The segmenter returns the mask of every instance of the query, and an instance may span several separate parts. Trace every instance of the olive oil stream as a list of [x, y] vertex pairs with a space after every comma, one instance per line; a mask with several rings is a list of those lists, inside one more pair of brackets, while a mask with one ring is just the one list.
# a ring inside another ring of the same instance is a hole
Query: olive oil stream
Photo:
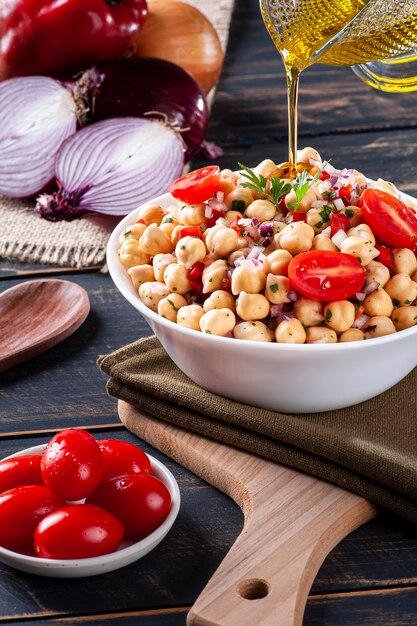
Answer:
[[[389, 59], [390, 63], [396, 62], [407, 62], [412, 59], [411, 52], [415, 51], [414, 59], [417, 59], [417, 8], [415, 0], [260, 0], [262, 16], [276, 47], [283, 59], [286, 71], [288, 96], [289, 150], [289, 168], [291, 177], [296, 176], [298, 85], [300, 72], [316, 62], [337, 66], [350, 66]], [[415, 88], [407, 78], [394, 81], [391, 87], [384, 84], [384, 89], [390, 91], [406, 91]], [[375, 87], [378, 77], [371, 82], [362, 76], [363, 80]]]

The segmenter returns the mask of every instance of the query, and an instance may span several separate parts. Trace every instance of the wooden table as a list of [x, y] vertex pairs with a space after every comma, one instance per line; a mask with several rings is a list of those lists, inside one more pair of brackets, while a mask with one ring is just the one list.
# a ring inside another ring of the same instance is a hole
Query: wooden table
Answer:
[[[167, 464], [177, 477], [182, 494], [182, 507], [175, 526], [161, 545], [143, 559], [119, 571], [92, 578], [67, 580], [36, 578], [0, 565], [0, 624], [94, 624], [130, 626], [184, 626], [187, 612], [241, 530], [242, 518], [239, 508], [228, 498], [145, 444], [144, 448]], [[130, 441], [138, 441], [119, 424], [115, 401], [105, 394], [106, 377], [96, 367], [96, 357], [150, 333], [148, 326], [116, 290], [109, 276], [93, 268], [80, 271], [5, 263], [0, 264], [0, 291], [33, 277], [58, 275], [84, 286], [90, 295], [91, 313], [82, 327], [61, 345], [23, 365], [1, 375], [0, 404], [0, 457], [47, 440], [52, 433], [67, 427], [86, 427], [99, 438], [117, 437]], [[300, 104], [300, 144], [314, 146], [336, 166], [356, 167], [369, 175], [393, 180], [405, 191], [417, 194], [417, 94], [387, 96], [363, 85], [349, 69], [317, 66], [306, 71], [301, 83]], [[415, 626], [417, 622], [417, 530], [393, 515], [384, 514], [346, 538], [326, 559], [313, 585], [304, 620], [305, 626]], [[209, 138], [219, 143], [226, 152], [218, 163], [234, 169], [238, 160], [251, 166], [268, 157], [281, 161], [286, 158], [286, 109], [283, 67], [261, 22], [257, 0], [237, 1], [227, 56], [212, 115]]]

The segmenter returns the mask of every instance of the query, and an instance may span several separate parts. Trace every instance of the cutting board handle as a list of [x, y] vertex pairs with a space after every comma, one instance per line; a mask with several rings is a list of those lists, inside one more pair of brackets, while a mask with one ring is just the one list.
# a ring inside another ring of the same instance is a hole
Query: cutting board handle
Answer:
[[119, 401], [119, 413], [122, 420], [131, 431], [233, 498], [242, 509], [244, 516], [244, 527], [239, 537], [192, 607], [187, 620], [188, 626], [301, 626], [307, 597], [316, 574], [327, 554], [341, 539], [377, 514], [377, 508], [366, 500], [334, 485], [223, 444], [205, 438], [144, 415], [126, 403]]

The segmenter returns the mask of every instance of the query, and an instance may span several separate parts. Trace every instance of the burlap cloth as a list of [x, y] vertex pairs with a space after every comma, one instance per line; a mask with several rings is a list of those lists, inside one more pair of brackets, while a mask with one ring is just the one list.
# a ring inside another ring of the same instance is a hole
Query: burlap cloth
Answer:
[[[417, 367], [408, 377], [386, 392], [373, 399], [345, 409], [313, 414], [289, 415], [244, 405], [203, 390], [182, 373], [170, 359], [156, 338], [150, 337], [126, 346], [109, 355], [100, 357], [98, 363], [101, 369], [111, 377], [107, 384], [108, 393], [127, 402], [148, 414], [189, 430], [262, 456], [324, 479], [355, 492], [417, 524], [417, 404], [416, 399]], [[135, 425], [129, 422], [128, 427], [135, 433]], [[323, 393], [325, 393], [325, 372], [323, 378]]]
[[[51, 223], [33, 214], [34, 201], [13, 200], [0, 196], [0, 258], [13, 259], [18, 261], [78, 267], [104, 264], [106, 246], [109, 235], [109, 231], [82, 219], [70, 222]], [[229, 28], [234, 0], [184, 0], [203, 12], [216, 28], [224, 50], [227, 44]]]

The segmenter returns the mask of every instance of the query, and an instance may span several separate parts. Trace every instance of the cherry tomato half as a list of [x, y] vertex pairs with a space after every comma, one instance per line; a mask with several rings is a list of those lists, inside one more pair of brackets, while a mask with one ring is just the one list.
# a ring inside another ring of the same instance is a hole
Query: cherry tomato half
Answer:
[[26, 455], [4, 460], [0, 462], [0, 493], [18, 486], [29, 485], [43, 485], [40, 468], [41, 455]]
[[146, 454], [139, 448], [131, 443], [118, 440], [109, 439], [98, 442], [104, 461], [104, 468], [102, 480], [106, 480], [129, 473], [152, 473], [150, 460]]
[[154, 476], [145, 474], [128, 474], [101, 483], [95, 492], [87, 499], [88, 503], [100, 506], [111, 512], [124, 525], [126, 538], [142, 539], [158, 528], [166, 518], [171, 508], [171, 497], [169, 491], [161, 481]]
[[41, 519], [64, 504], [63, 500], [59, 499], [48, 487], [37, 485], [27, 485], [14, 488], [6, 491], [0, 495], [0, 545], [8, 549], [19, 552], [33, 551], [33, 538], [35, 529]]
[[44, 482], [52, 491], [66, 500], [75, 501], [85, 498], [95, 490], [102, 478], [104, 463], [101, 451], [97, 442], [91, 434], [84, 430], [69, 429], [57, 433], [50, 441], [43, 452], [41, 460], [41, 471]]
[[288, 267], [288, 274], [292, 288], [308, 298], [327, 302], [344, 299], [351, 297], [360, 290], [364, 283], [366, 275], [366, 270], [354, 256], [340, 252], [324, 250], [314, 250], [300, 253], [292, 259]]
[[120, 522], [110, 513], [97, 506], [81, 504], [61, 508], [44, 517], [37, 526], [34, 535], [34, 547], [36, 555], [43, 558], [58, 559], [79, 559], [100, 556], [117, 550], [123, 538], [124, 530]]
[[188, 204], [196, 204], [201, 203], [211, 198], [219, 190], [220, 182], [220, 166], [214, 165], [198, 169], [183, 176], [174, 181], [170, 184], [168, 189], [171, 194], [177, 199]]
[[362, 194], [358, 203], [362, 211], [362, 215], [365, 222], [372, 230], [375, 236], [383, 243], [393, 247], [406, 248], [415, 249], [417, 242], [417, 217], [413, 211], [401, 200], [390, 194], [381, 190], [371, 188], [365, 190]]

